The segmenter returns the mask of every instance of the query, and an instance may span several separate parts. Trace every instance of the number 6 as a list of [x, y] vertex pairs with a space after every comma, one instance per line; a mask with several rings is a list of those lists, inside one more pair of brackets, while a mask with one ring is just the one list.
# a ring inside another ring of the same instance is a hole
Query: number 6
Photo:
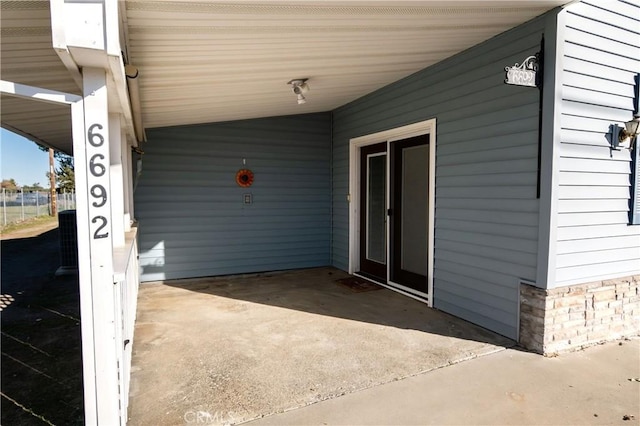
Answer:
[[[95, 147], [101, 147], [104, 142], [104, 137], [99, 133], [94, 133], [94, 128], [97, 128], [99, 130], [103, 129], [102, 125], [96, 123], [96, 124], [91, 125], [88, 130], [87, 134], [89, 141], [90, 144]], [[98, 138], [98, 139], [97, 143], [94, 138]]]
[[91, 157], [89, 164], [90, 171], [93, 176], [99, 177], [104, 175], [106, 171], [106, 169], [104, 165], [99, 163], [95, 163], [97, 157], [101, 160], [104, 160], [104, 155], [100, 154], [96, 154]]

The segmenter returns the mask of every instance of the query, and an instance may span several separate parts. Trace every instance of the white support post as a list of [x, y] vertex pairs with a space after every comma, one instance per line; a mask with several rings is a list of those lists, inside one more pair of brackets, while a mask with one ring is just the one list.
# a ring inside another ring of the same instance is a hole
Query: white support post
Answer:
[[124, 221], [124, 228], [125, 232], [131, 232], [131, 223], [132, 215], [130, 211], [129, 199], [130, 195], [130, 178], [131, 174], [130, 167], [130, 163], [131, 151], [130, 146], [126, 138], [126, 133], [124, 129], [122, 129], [121, 143], [122, 147], [121, 158], [122, 156], [122, 173], [123, 195]]
[[[125, 246], [125, 205], [130, 202], [124, 188], [125, 177], [123, 165], [129, 165], [121, 156], [128, 156], [128, 149], [123, 153], [122, 131], [124, 127], [129, 140], [136, 140], [121, 51], [127, 47], [119, 45], [120, 35], [119, 21], [121, 1], [113, 0], [78, 1], [62, 0], [50, 0], [52, 39], [54, 49], [75, 80], [83, 90], [82, 99], [77, 101], [67, 95], [49, 91], [43, 94], [21, 86], [0, 83], [0, 90], [19, 92], [24, 96], [38, 97], [43, 101], [72, 103], [73, 133], [77, 191], [75, 200], [77, 214], [80, 290], [82, 321], [85, 415], [85, 424], [114, 425], [126, 423], [126, 407], [119, 402], [126, 397], [119, 381], [123, 372], [118, 363], [124, 345], [116, 328], [120, 323], [119, 288], [114, 282], [114, 246]], [[113, 108], [110, 115], [109, 104]]]
[[72, 120], [73, 152], [74, 156], [76, 193], [76, 208], [78, 259], [81, 321], [84, 401], [85, 425], [97, 425], [97, 401], [95, 353], [94, 337], [93, 298], [90, 263], [91, 259], [90, 250], [90, 226], [88, 209], [87, 160], [85, 142], [84, 108], [83, 102], [79, 101], [71, 106]]
[[126, 139], [122, 139], [122, 174], [124, 197], [124, 231], [127, 232], [131, 231], [131, 219], [133, 219], [133, 215], [131, 214], [130, 197], [132, 188], [131, 183], [131, 146]]
[[121, 118], [119, 114], [109, 114], [109, 132], [110, 138], [109, 142], [110, 158], [110, 175], [111, 213], [112, 217], [113, 247], [121, 247], [125, 246], [124, 199], [123, 170], [122, 161], [122, 137]]
[[128, 212], [131, 221], [135, 221], [134, 200], [134, 182], [136, 178], [137, 171], [136, 169], [137, 165], [134, 165], [132, 152], [130, 143], [127, 147], [127, 152], [125, 157], [127, 164], [127, 174], [128, 180], [124, 183], [127, 185], [128, 201]]
[[80, 107], [73, 106], [73, 127], [77, 196], [76, 200], [81, 300], [85, 402], [85, 423], [111, 425], [120, 424], [118, 377], [118, 368], [116, 356], [117, 345], [122, 343], [115, 341], [115, 308], [113, 274], [113, 237], [111, 207], [110, 174], [109, 124], [106, 71], [94, 68], [82, 68], [83, 84], [84, 114], [80, 122]]

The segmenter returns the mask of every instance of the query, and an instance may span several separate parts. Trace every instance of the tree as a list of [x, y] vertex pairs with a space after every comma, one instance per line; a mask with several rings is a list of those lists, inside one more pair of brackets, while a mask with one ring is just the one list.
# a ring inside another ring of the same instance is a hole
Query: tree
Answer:
[[60, 166], [55, 170], [56, 176], [57, 185], [60, 190], [64, 192], [71, 192], [75, 191], [75, 177], [74, 170], [73, 157], [67, 156], [59, 160]]
[[[56, 175], [57, 187], [64, 191], [69, 192], [76, 190], [76, 184], [73, 166], [73, 157], [60, 151], [53, 151], [53, 155], [58, 162], [60, 167], [56, 169]], [[49, 147], [38, 145], [39, 151], [49, 151]], [[49, 174], [47, 171], [47, 179], [49, 179]]]
[[11, 191], [15, 191], [19, 188], [17, 184], [13, 178], [10, 179], [3, 179], [1, 183], [1, 188], [4, 189]]
[[22, 189], [24, 190], [22, 191], [41, 191], [45, 190], [45, 188], [41, 186], [39, 182], [37, 182], [30, 185], [24, 185]]
[[[59, 151], [54, 151], [54, 156], [57, 161], [58, 159], [59, 167], [55, 169], [57, 188], [64, 192], [71, 192], [75, 191], [75, 181], [73, 157]], [[38, 145], [39, 149], [46, 152], [50, 148]], [[50, 177], [49, 171], [46, 174], [48, 181]]]

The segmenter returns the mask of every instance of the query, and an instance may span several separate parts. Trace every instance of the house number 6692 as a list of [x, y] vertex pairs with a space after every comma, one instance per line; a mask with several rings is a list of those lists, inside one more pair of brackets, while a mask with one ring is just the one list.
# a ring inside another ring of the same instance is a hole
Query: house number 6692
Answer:
[[[92, 155], [89, 161], [89, 171], [94, 177], [99, 178], [105, 175], [107, 166], [100, 161], [106, 159], [102, 153], [97, 153]], [[99, 131], [103, 129], [102, 125], [96, 123], [91, 125], [88, 130], [87, 135], [89, 144], [96, 148], [102, 148], [104, 144], [104, 137]], [[104, 186], [99, 184], [94, 184], [90, 189], [90, 195], [96, 200], [91, 204], [95, 207], [101, 207], [106, 204], [108, 195]], [[108, 219], [101, 215], [97, 215], [91, 218], [91, 223], [101, 222], [93, 235], [94, 240], [108, 237], [109, 232], [100, 232], [108, 226]]]

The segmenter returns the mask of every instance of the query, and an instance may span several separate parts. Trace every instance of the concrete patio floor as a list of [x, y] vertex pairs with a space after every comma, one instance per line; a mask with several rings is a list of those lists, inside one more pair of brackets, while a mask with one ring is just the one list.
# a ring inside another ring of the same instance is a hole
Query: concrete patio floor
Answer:
[[494, 353], [514, 344], [510, 340], [457, 318], [429, 308], [425, 304], [385, 289], [357, 293], [335, 282], [347, 275], [335, 268], [319, 268], [299, 271], [142, 284], [140, 288], [134, 346], [129, 413], [131, 425], [169, 425], [195, 423], [238, 423], [279, 413], [412, 376], [483, 355]]
[[249, 426], [354, 425], [634, 425], [640, 424], [640, 339], [634, 339], [604, 344], [550, 358], [514, 349], [509, 349], [444, 368], [322, 402], [306, 407], [249, 422]]

